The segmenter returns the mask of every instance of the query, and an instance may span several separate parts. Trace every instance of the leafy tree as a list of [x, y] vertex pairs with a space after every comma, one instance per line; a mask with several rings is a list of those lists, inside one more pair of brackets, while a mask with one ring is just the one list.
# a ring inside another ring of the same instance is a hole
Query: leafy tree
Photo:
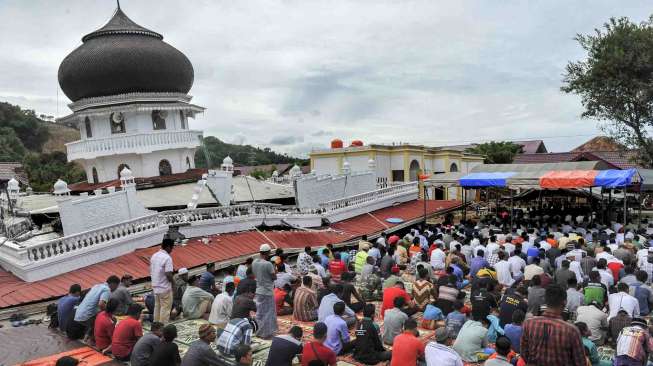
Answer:
[[48, 140], [49, 132], [45, 121], [38, 118], [33, 110], [24, 110], [19, 107], [4, 102], [0, 102], [0, 128], [8, 128], [12, 129], [22, 142], [25, 148], [36, 152], [40, 152], [44, 143]]
[[584, 110], [582, 117], [595, 119], [604, 123], [600, 127], [610, 136], [627, 147], [637, 149], [640, 155], [641, 163], [650, 166], [653, 161], [653, 141], [648, 131], [653, 125], [653, 17], [637, 25], [625, 17], [617, 19], [613, 18], [600, 29], [596, 29], [593, 34], [576, 36], [576, 40], [587, 53], [587, 58], [581, 61], [568, 63], [561, 90], [567, 93], [579, 94]]
[[[219, 167], [223, 159], [228, 155], [232, 158], [234, 162], [243, 165], [247, 165], [251, 162], [258, 164], [293, 163], [299, 159], [292, 157], [285, 154], [279, 154], [272, 151], [268, 148], [262, 149], [248, 145], [238, 145], [226, 143], [215, 137], [211, 136], [207, 136], [203, 140], [202, 146], [196, 151], [195, 158], [195, 163], [198, 168], [214, 168]], [[207, 164], [207, 155], [209, 161]], [[307, 160], [302, 161], [307, 163]]]
[[49, 154], [38, 154], [32, 153], [27, 155], [23, 162], [24, 167], [26, 171], [32, 187], [36, 192], [47, 192], [51, 190], [53, 185], [57, 179], [61, 179], [69, 183], [85, 180], [85, 172], [77, 164], [67, 162], [66, 154], [59, 152], [54, 152]]
[[26, 150], [23, 144], [17, 136], [13, 129], [5, 127], [0, 127], [0, 161], [7, 162], [21, 162], [26, 152]]
[[515, 155], [522, 152], [522, 146], [508, 141], [502, 141], [498, 142], [492, 141], [486, 143], [478, 144], [473, 147], [466, 150], [468, 152], [484, 156], [485, 157], [484, 162], [487, 164], [511, 164]]

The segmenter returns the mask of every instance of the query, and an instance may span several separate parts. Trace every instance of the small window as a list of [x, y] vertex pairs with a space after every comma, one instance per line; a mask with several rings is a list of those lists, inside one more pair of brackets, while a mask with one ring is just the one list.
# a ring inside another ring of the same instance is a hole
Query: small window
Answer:
[[180, 118], [180, 123], [181, 129], [186, 129], [186, 122], [184, 114], [184, 112], [180, 110], [179, 112]]
[[450, 172], [458, 172], [458, 167], [456, 163], [452, 163], [450, 166]]
[[86, 117], [84, 123], [85, 123], [85, 127], [86, 133], [87, 138], [92, 138], [92, 132], [91, 125], [89, 117]]
[[165, 160], [161, 160], [159, 164], [159, 172], [160, 176], [171, 175], [172, 173], [172, 169], [170, 164], [169, 161], [164, 159]]
[[120, 179], [120, 172], [125, 168], [126, 168], [130, 169], [128, 165], [123, 163], [118, 166], [117, 175], [118, 179]]
[[392, 178], [393, 182], [403, 182], [404, 180], [404, 170], [392, 170]]
[[166, 123], [165, 119], [167, 116], [167, 111], [154, 110], [153, 112], [152, 110], [152, 117], [153, 129], [156, 130], [165, 130], [166, 128]]
[[124, 133], [125, 131], [124, 117], [123, 113], [119, 112], [115, 113], [111, 113], [110, 118], [111, 133], [113, 134], [120, 133]]

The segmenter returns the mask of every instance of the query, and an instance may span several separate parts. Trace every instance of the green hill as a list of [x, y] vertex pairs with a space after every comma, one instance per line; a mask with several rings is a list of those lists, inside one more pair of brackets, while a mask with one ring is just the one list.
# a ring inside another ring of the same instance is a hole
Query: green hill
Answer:
[[286, 154], [280, 154], [273, 151], [269, 148], [259, 148], [248, 145], [238, 145], [226, 143], [213, 136], [208, 136], [203, 139], [203, 145], [196, 151], [195, 158], [197, 168], [214, 168], [219, 167], [225, 157], [230, 156], [233, 160], [235, 164], [244, 165], [259, 165], [289, 163], [297, 163], [304, 166], [308, 161], [289, 156]]

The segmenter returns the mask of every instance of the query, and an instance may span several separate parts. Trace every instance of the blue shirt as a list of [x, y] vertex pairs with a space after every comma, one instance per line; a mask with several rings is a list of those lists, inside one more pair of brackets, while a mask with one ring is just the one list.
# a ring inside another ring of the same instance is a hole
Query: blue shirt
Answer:
[[349, 331], [345, 321], [339, 316], [334, 314], [327, 317], [324, 322], [327, 327], [327, 336], [324, 345], [334, 351], [334, 353], [339, 354], [342, 350], [343, 346], [343, 342], [349, 342], [350, 338]]
[[350, 254], [348, 252], [344, 251], [340, 253], [340, 258], [345, 264], [346, 265], [350, 264], [349, 263]]
[[80, 297], [69, 294], [59, 299], [57, 303], [57, 313], [59, 324], [59, 329], [65, 332], [70, 321], [73, 318], [75, 311], [74, 307], [78, 305], [80, 301]]
[[454, 264], [450, 265], [453, 269], [453, 273], [457, 278], [458, 283], [462, 282], [464, 275], [464, 274], [461, 268]]
[[444, 317], [442, 311], [437, 307], [431, 304], [428, 304], [425, 309], [423, 317], [426, 320], [442, 320]]
[[456, 338], [459, 332], [463, 325], [466, 321], [466, 316], [458, 311], [456, 310], [447, 315], [446, 320], [446, 328], [450, 337], [452, 338]]
[[528, 249], [527, 254], [528, 257], [535, 257], [539, 256], [539, 248], [535, 247], [532, 247]]
[[[335, 294], [331, 293], [332, 294], [325, 295], [321, 300], [318, 311], [318, 321], [324, 322], [328, 316], [333, 315], [333, 305], [338, 302], [344, 302], [339, 298]], [[344, 315], [351, 317], [355, 316], [353, 310], [346, 306]]]
[[215, 276], [211, 273], [207, 271], [205, 271], [201, 276], [199, 282], [199, 287], [205, 291], [209, 292], [211, 291], [211, 287], [215, 285]]
[[504, 327], [505, 336], [509, 338], [511, 342], [512, 348], [515, 352], [520, 353], [520, 340], [522, 333], [522, 326], [513, 324], [509, 324]]
[[92, 318], [98, 313], [98, 305], [100, 301], [108, 302], [111, 292], [107, 283], [100, 284], [94, 285], [77, 308], [75, 313], [74, 320], [78, 322], [83, 322]]
[[478, 271], [484, 267], [489, 267], [489, 263], [487, 261], [484, 257], [477, 256], [471, 260], [470, 273], [471, 276], [475, 276]]
[[323, 254], [320, 254], [321, 263], [324, 268], [327, 268], [329, 263], [329, 257]]

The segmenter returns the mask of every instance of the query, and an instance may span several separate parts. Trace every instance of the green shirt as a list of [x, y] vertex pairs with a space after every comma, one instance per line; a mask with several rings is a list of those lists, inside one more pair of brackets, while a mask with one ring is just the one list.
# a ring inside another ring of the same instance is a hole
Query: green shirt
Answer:
[[483, 327], [482, 323], [474, 320], [468, 320], [461, 328], [455, 341], [452, 347], [461, 357], [466, 362], [478, 362], [478, 353], [483, 352], [483, 350], [487, 345], [487, 328]]

